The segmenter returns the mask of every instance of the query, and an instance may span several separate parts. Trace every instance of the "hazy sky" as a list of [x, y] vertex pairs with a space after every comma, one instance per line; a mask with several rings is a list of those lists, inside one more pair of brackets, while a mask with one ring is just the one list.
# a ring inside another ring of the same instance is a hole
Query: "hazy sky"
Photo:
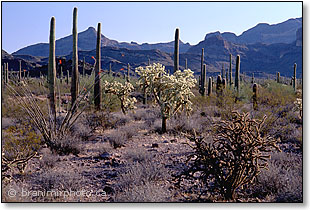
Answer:
[[149, 43], [166, 42], [174, 40], [174, 32], [176, 27], [180, 27], [180, 39], [191, 44], [195, 44], [204, 39], [206, 33], [217, 31], [224, 32], [233, 32], [239, 35], [244, 31], [254, 26], [259, 23], [266, 23], [273, 24], [282, 22], [290, 18], [302, 17], [302, 2], [190, 2], [82, 2], [2, 2], [2, 48], [8, 52], [12, 53], [21, 48], [33, 44], [43, 42], [47, 43], [49, 34], [49, 23], [52, 16], [56, 17], [56, 39], [64, 37], [72, 33], [72, 14], [74, 6], [78, 7], [78, 31], [80, 32], [85, 30], [90, 26], [96, 27], [98, 22], [102, 22], [102, 34], [111, 39], [128, 42], [133, 41], [140, 43], [148, 42]]

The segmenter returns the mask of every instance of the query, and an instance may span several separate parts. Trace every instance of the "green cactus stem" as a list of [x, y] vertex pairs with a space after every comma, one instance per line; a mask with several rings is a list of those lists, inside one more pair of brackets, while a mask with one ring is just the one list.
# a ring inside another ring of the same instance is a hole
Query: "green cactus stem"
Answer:
[[225, 90], [226, 88], [226, 79], [224, 77], [222, 80], [222, 89]]
[[6, 83], [9, 83], [10, 79], [9, 74], [9, 65], [10, 64], [6, 63]]
[[19, 70], [18, 77], [20, 83], [22, 80], [22, 63], [20, 59], [19, 61]]
[[73, 11], [73, 27], [72, 31], [73, 41], [73, 46], [72, 65], [72, 71], [71, 90], [71, 104], [73, 105], [77, 98], [79, 90], [79, 80], [78, 61], [78, 45], [77, 47], [78, 42], [77, 25], [77, 8], [75, 7]]
[[69, 85], [69, 80], [70, 74], [68, 69], [67, 71], [66, 80], [66, 84]]
[[221, 96], [221, 93], [223, 88], [222, 83], [222, 79], [221, 75], [218, 75], [217, 80], [216, 86], [216, 90], [217, 96]]
[[225, 78], [224, 68], [224, 64], [222, 64], [221, 77], [224, 78]]
[[254, 77], [254, 73], [252, 73], [252, 79], [251, 83], [254, 84], [255, 80]]
[[206, 64], [204, 64], [203, 67], [202, 77], [200, 79], [200, 83], [201, 83], [199, 91], [202, 96], [205, 96], [205, 89], [206, 75]]
[[173, 73], [177, 71], [178, 69], [179, 71], [179, 28], [176, 28], [175, 35], [175, 41], [174, 56], [174, 71]]
[[148, 60], [148, 66], [152, 65], [151, 64], [149, 57]]
[[258, 104], [257, 100], [258, 94], [258, 86], [255, 82], [253, 85], [253, 108], [254, 110], [258, 110]]
[[95, 72], [95, 76], [94, 95], [94, 103], [97, 110], [100, 110], [101, 106], [101, 90], [100, 79], [101, 61], [101, 23], [98, 23], [97, 34], [96, 53], [96, 57]]
[[130, 65], [128, 62], [127, 69], [127, 82], [131, 81], [130, 80]]
[[211, 96], [212, 94], [212, 77], [209, 77], [208, 82], [208, 96]]
[[293, 88], [296, 93], [297, 88], [296, 77], [296, 73], [297, 65], [298, 64], [294, 63], [294, 68], [293, 79], [292, 84], [293, 82]]
[[277, 83], [280, 83], [280, 72], [277, 72]]
[[62, 85], [63, 77], [63, 73], [62, 66], [60, 66], [60, 82]]
[[232, 54], [230, 54], [230, 60], [229, 75], [229, 83], [230, 87], [231, 87], [233, 83], [232, 78]]
[[49, 97], [49, 102], [51, 113], [53, 117], [54, 122], [56, 122], [56, 102], [55, 104], [56, 96], [55, 86], [56, 84], [56, 68], [55, 49], [55, 18], [53, 17], [51, 18], [50, 27], [49, 47], [49, 51], [48, 70], [48, 77]]
[[112, 75], [112, 63], [110, 61], [109, 68], [109, 75]]
[[86, 68], [85, 63], [86, 65], [85, 60], [85, 56], [83, 59], [83, 72], [82, 70], [83, 74], [83, 77], [85, 77], [85, 66]]
[[[204, 48], [202, 48], [201, 53], [201, 67], [200, 76], [202, 79], [203, 73], [204, 59]], [[201, 86], [201, 83], [200, 84]]]
[[240, 92], [240, 55], [237, 55], [236, 61], [236, 65], [235, 80], [235, 88], [236, 88], [238, 95]]
[[187, 57], [185, 60], [185, 69], [188, 69], [187, 62]]

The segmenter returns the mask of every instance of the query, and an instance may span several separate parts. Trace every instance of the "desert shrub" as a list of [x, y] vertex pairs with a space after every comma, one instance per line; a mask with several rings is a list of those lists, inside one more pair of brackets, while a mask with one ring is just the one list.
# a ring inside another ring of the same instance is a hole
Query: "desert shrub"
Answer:
[[262, 137], [260, 134], [260, 129], [264, 121], [258, 122], [255, 120], [248, 118], [249, 114], [241, 114], [234, 112], [231, 120], [222, 121], [216, 124], [216, 131], [214, 134], [214, 141], [211, 145], [203, 141], [203, 137], [197, 137], [195, 134], [194, 137], [190, 137], [194, 144], [190, 145], [194, 150], [193, 154], [189, 156], [189, 160], [193, 160], [189, 168], [180, 176], [185, 175], [185, 177], [193, 177], [198, 174], [199, 180], [205, 185], [207, 189], [215, 193], [219, 193], [226, 200], [234, 200], [236, 191], [241, 186], [252, 183], [262, 170], [268, 168], [267, 160], [270, 156], [265, 153], [269, 152], [273, 148], [280, 150], [276, 144], [278, 141], [267, 136]]
[[42, 168], [46, 170], [52, 169], [56, 164], [58, 160], [58, 156], [54, 154], [47, 148], [43, 148], [41, 151], [42, 155], [42, 157], [39, 161], [39, 165], [41, 169]]
[[302, 202], [303, 198], [302, 191], [302, 157], [293, 153], [285, 153], [276, 153], [272, 155], [272, 159], [269, 160], [269, 170], [265, 170], [257, 177], [257, 181], [255, 185], [251, 186], [249, 190], [250, 196], [254, 196], [263, 199], [267, 197], [274, 198], [269, 202]]
[[17, 123], [11, 118], [2, 117], [1, 122], [1, 127], [2, 129], [6, 129], [10, 127], [11, 126], [13, 126]]
[[133, 148], [135, 149], [131, 149], [127, 150], [127, 152], [125, 156], [127, 161], [132, 162], [140, 162], [140, 163], [144, 162], [151, 161], [153, 157], [154, 156], [150, 154], [150, 152], [145, 149], [141, 148]]
[[3, 167], [2, 171], [5, 172], [11, 169], [18, 169], [20, 173], [23, 173], [25, 170], [29, 160], [37, 156], [38, 151], [41, 146], [41, 136], [37, 134], [31, 126], [26, 124], [27, 125], [11, 126], [3, 131], [4, 135], [2, 141], [2, 161]]

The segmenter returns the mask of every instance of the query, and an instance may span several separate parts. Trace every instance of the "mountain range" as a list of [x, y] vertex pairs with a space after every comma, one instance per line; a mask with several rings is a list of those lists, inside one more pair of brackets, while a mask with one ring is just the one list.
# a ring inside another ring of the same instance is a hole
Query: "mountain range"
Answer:
[[[193, 70], [197, 75], [200, 71], [200, 58], [201, 48], [205, 48], [205, 59], [207, 66], [207, 71], [216, 73], [220, 71], [223, 64], [226, 69], [229, 67], [229, 54], [233, 55], [233, 64], [237, 54], [241, 55], [241, 71], [248, 73], [256, 72], [257, 75], [271, 74], [275, 75], [277, 71], [286, 76], [291, 76], [293, 71], [293, 64], [297, 62], [297, 76], [301, 77], [302, 71], [302, 18], [296, 18], [277, 24], [270, 25], [266, 23], [259, 23], [254, 27], [247, 30], [238, 36], [233, 33], [227, 32], [222, 33], [216, 32], [206, 34], [205, 39], [195, 45], [191, 45], [180, 41], [180, 69], [184, 69], [185, 59], [187, 59], [188, 67]], [[118, 71], [123, 68], [126, 68], [128, 63], [134, 68], [141, 65], [146, 65], [149, 59], [153, 62], [159, 62], [165, 65], [167, 69], [173, 69], [173, 59], [174, 41], [163, 43], [150, 44], [146, 43], [140, 44], [133, 42], [130, 43], [113, 40], [101, 35], [102, 59], [102, 68], [107, 69], [111, 62], [113, 71]], [[49, 45], [46, 43], [40, 43], [25, 47], [15, 52], [11, 55], [2, 50], [2, 61], [9, 62], [9, 66], [14, 69], [18, 64], [17, 60], [22, 60], [23, 68], [36, 71], [36, 70], [45, 71], [48, 60], [47, 58]], [[78, 34], [79, 59], [85, 58], [86, 62], [91, 65], [95, 61], [90, 57], [95, 56], [96, 36], [96, 29], [90, 26], [88, 29]], [[72, 35], [56, 40], [56, 56], [64, 58], [69, 61], [72, 57]]]

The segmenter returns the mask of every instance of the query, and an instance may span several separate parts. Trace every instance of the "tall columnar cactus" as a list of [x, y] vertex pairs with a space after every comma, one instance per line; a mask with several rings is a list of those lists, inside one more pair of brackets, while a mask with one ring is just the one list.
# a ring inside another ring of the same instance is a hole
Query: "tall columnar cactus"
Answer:
[[95, 72], [95, 76], [94, 95], [94, 103], [97, 110], [100, 110], [101, 106], [101, 90], [100, 79], [101, 61], [101, 23], [98, 23], [97, 31], [97, 35], [96, 52], [96, 57]]
[[236, 65], [235, 80], [235, 89], [236, 87], [238, 94], [240, 91], [240, 55], [237, 55], [236, 61]]
[[175, 35], [175, 42], [174, 57], [174, 72], [177, 72], [175, 71], [179, 70], [179, 28], [176, 28]]
[[218, 75], [217, 80], [216, 86], [216, 90], [217, 96], [220, 96], [222, 92], [223, 88], [222, 83], [222, 79], [221, 75]]
[[70, 75], [69, 70], [67, 70], [66, 81], [67, 86], [69, 83], [69, 79]]
[[277, 83], [280, 83], [280, 72], [277, 72]]
[[203, 67], [202, 76], [200, 80], [201, 80], [200, 83], [201, 83], [199, 91], [202, 96], [206, 95], [205, 94], [205, 89], [206, 75], [206, 64], [204, 64]]
[[6, 85], [7, 82], [7, 74], [6, 67], [6, 63], [4, 63], [3, 66], [4, 82]]
[[297, 87], [296, 78], [296, 71], [297, 65], [298, 64], [294, 63], [294, 68], [293, 81], [292, 80], [294, 91], [296, 92]]
[[230, 62], [229, 75], [229, 85], [232, 86], [232, 54], [230, 54]]
[[258, 94], [258, 86], [255, 82], [253, 85], [253, 108], [254, 110], [258, 110], [258, 104], [257, 100]]
[[212, 94], [212, 85], [213, 87], [212, 82], [212, 77], [209, 77], [208, 82], [208, 96], [211, 96]]
[[222, 87], [224, 91], [226, 88], [226, 79], [224, 77], [222, 80]]
[[151, 64], [149, 57], [148, 60], [148, 66], [152, 65]]
[[222, 64], [221, 77], [224, 78], [225, 78], [224, 68], [224, 64]]
[[130, 80], [130, 65], [128, 62], [127, 69], [127, 82], [131, 81]]
[[252, 73], [252, 79], [251, 83], [254, 84], [255, 79], [254, 78], [254, 73]]
[[86, 68], [85, 63], [85, 56], [83, 59], [83, 72], [82, 70], [83, 74], [83, 77], [85, 77], [85, 66]]
[[56, 102], [55, 104], [56, 96], [55, 86], [56, 84], [56, 68], [55, 49], [55, 18], [53, 17], [51, 18], [50, 27], [49, 47], [49, 51], [48, 70], [48, 76], [49, 98], [50, 107], [51, 113], [53, 117], [54, 122], [56, 122]]
[[20, 59], [19, 62], [19, 69], [18, 78], [20, 83], [22, 80], [22, 72], [21, 74], [22, 70], [22, 63]]
[[60, 66], [60, 83], [62, 83], [63, 79], [63, 73], [62, 66]]
[[73, 39], [73, 46], [72, 65], [72, 71], [71, 90], [71, 101], [72, 105], [73, 105], [77, 98], [79, 89], [79, 80], [78, 61], [78, 45], [77, 47], [78, 42], [77, 25], [77, 8], [75, 7], [73, 11], [73, 27], [72, 31]]
[[10, 78], [9, 75], [9, 66], [7, 62], [6, 65], [6, 83], [9, 83]]
[[226, 81], [227, 86], [229, 82], [229, 70], [227, 69], [225, 69], [225, 71], [226, 77], [225, 75]]
[[187, 57], [185, 60], [185, 69], [189, 68], [188, 67], [187, 64]]
[[[203, 73], [204, 59], [204, 48], [202, 48], [201, 53], [201, 67], [200, 76], [202, 79]], [[201, 86], [201, 83], [200, 84]]]

